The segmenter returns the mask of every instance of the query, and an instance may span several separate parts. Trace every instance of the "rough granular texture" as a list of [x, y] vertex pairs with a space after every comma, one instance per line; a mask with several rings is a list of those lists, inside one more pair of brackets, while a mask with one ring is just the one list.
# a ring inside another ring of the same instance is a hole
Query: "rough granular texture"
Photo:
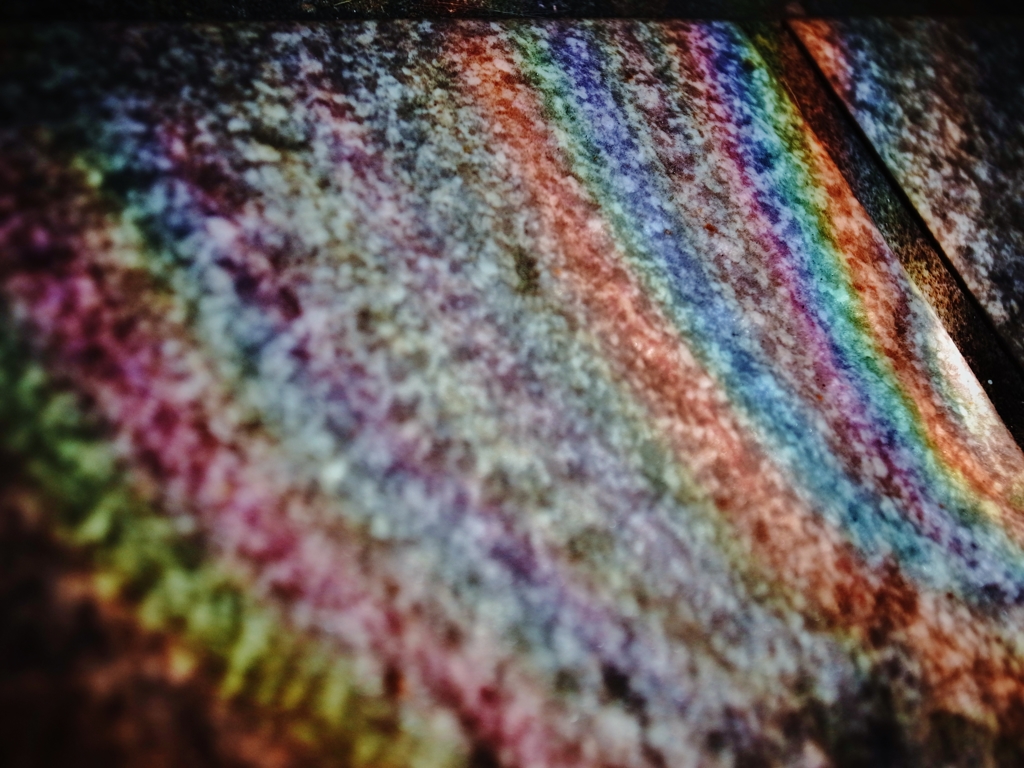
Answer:
[[1019, 361], [1024, 361], [1024, 45], [1024, 27], [1019, 20], [904, 20], [862, 19], [843, 21], [799, 21], [792, 25], [970, 288], [996, 324]]
[[750, 41], [731, 24], [611, 22], [395, 23], [310, 26], [194, 26], [28, 30], [5, 42], [0, 155], [0, 289], [6, 318], [0, 345], [0, 435], [46, 502], [56, 535], [90, 558], [95, 599], [132, 607], [139, 625], [185, 653], [190, 684], [278, 722], [267, 743], [358, 766], [854, 766], [1015, 764], [1023, 736], [1024, 459], [956, 348]]

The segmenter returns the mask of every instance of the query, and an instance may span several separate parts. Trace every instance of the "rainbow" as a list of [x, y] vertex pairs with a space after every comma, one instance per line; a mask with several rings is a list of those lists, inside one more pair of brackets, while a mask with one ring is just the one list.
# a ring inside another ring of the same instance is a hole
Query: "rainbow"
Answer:
[[951, 340], [748, 37], [729, 23], [512, 21], [100, 29], [90, 47], [68, 46], [65, 32], [35, 32], [52, 55], [38, 86], [76, 106], [71, 117], [37, 113], [29, 100], [0, 141], [0, 293], [8, 320], [0, 354], [0, 412], [7, 450], [27, 455], [65, 536], [93, 554], [98, 589], [111, 600], [131, 600], [140, 622], [174, 635], [185, 653], [221, 659], [220, 690], [291, 718], [296, 736], [356, 765], [582, 765], [829, 764], [862, 735], [866, 761], [925, 751], [943, 717], [993, 735], [1012, 734], [1024, 700], [1020, 629], [1024, 622], [1024, 459]]

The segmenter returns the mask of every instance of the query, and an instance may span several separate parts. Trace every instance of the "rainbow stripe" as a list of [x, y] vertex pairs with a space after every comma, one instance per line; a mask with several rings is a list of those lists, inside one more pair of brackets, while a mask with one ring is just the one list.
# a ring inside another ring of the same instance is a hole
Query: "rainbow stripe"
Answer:
[[[18, 341], [4, 342], [2, 383], [11, 448], [37, 456], [40, 475], [69, 508], [64, 528], [96, 552], [98, 571], [118, 589], [144, 581], [143, 619], [176, 631], [192, 652], [226, 659], [225, 691], [291, 714], [299, 731], [368, 764], [692, 765], [749, 760], [826, 765], [861, 734], [871, 749], [924, 753], [937, 713], [1009, 734], [1024, 697], [1019, 641], [1024, 591], [1024, 459], [930, 307], [916, 290], [751, 42], [732, 25], [607, 21], [103, 29], [86, 55], [56, 32], [38, 43], [53, 54], [38, 85], [77, 105], [72, 118], [37, 116], [23, 100], [21, 125], [3, 135], [0, 286]], [[216, 594], [231, 594], [239, 618], [215, 631]], [[199, 565], [187, 566], [175, 553], [184, 539], [201, 541]], [[126, 562], [145, 540], [146, 567]], [[871, 741], [880, 721], [896, 741]]]

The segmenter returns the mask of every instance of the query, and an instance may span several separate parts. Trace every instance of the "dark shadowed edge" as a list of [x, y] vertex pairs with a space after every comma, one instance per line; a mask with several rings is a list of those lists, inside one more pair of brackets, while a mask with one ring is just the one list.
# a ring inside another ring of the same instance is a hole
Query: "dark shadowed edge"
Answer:
[[806, 16], [933, 15], [972, 16], [1006, 13], [1004, 4], [993, 0], [807, 0], [8, 0], [0, 4], [0, 22], [23, 21], [248, 21], [271, 20], [315, 21], [347, 19], [564, 17], [668, 18], [762, 20]]
[[924, 293], [1018, 445], [1024, 447], [1024, 377], [1020, 365], [921, 217], [803, 45], [785, 22], [747, 22], [743, 26], [772, 70], [786, 88], [812, 130], [826, 148], [855, 195], [919, 289]]

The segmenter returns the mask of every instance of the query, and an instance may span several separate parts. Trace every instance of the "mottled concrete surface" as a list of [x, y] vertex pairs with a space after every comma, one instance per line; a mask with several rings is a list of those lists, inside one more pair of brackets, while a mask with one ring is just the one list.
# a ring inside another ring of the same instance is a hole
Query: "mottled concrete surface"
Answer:
[[44, 531], [84, 565], [83, 593], [102, 616], [173, 650], [151, 662], [168, 695], [209, 696], [209, 709], [197, 712], [217, 750], [258, 742], [281, 759], [377, 766], [854, 766], [1018, 764], [1024, 731], [1024, 457], [935, 312], [749, 36], [728, 22], [394, 22], [326, 25], [50, 27], [7, 34], [0, 85], [0, 440], [39, 502]]

